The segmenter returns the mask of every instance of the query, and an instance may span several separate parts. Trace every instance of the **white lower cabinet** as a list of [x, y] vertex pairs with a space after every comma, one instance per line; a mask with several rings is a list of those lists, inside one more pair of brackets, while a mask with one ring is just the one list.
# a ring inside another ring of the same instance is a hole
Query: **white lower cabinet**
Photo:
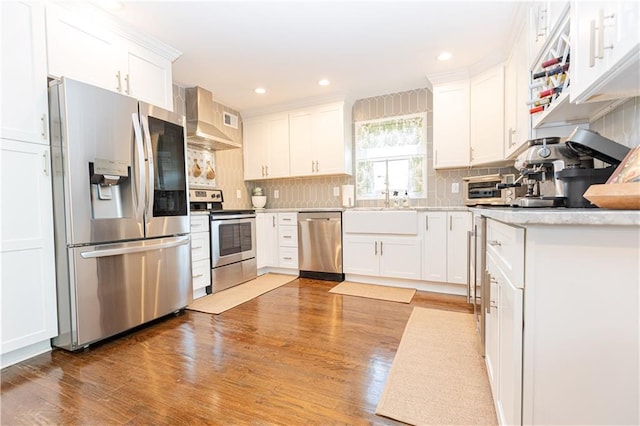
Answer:
[[468, 233], [471, 229], [472, 217], [470, 212], [462, 211], [429, 211], [421, 214], [420, 220], [422, 224], [424, 233], [423, 240], [424, 253], [423, 258], [422, 279], [429, 281], [462, 284], [468, 284]]
[[191, 229], [191, 245], [192, 267], [192, 273], [193, 295], [194, 299], [206, 295], [206, 287], [211, 286], [211, 271], [210, 248], [209, 215], [192, 215], [190, 219]]
[[285, 212], [283, 213], [278, 213], [278, 259], [277, 266], [283, 268], [294, 269], [298, 269], [298, 240], [297, 217], [297, 212]]
[[372, 276], [419, 280], [421, 273], [421, 241], [419, 237], [404, 236], [390, 237], [378, 235], [345, 234], [343, 241], [344, 273]]
[[[0, 264], [2, 288], [1, 297], [1, 341], [2, 367], [21, 361], [51, 348], [49, 339], [57, 335], [57, 320], [54, 241], [53, 234], [50, 152], [49, 146], [1, 139], [0, 172], [2, 213], [1, 218], [1, 229]], [[18, 176], [20, 181], [19, 186], [14, 183]]]
[[265, 273], [269, 268], [298, 269], [298, 248], [297, 225], [297, 212], [283, 212], [279, 213], [263, 212], [256, 213], [256, 222], [257, 264], [259, 273]]
[[257, 260], [257, 266], [259, 270], [265, 267], [277, 265], [278, 241], [277, 213], [272, 213], [260, 212], [256, 214], [256, 236], [257, 252], [256, 256]]
[[486, 268], [489, 298], [486, 317], [485, 361], [499, 422], [502, 425], [522, 424], [523, 348], [523, 338], [524, 316], [523, 310], [524, 276], [524, 230], [488, 219], [486, 232], [487, 244]]

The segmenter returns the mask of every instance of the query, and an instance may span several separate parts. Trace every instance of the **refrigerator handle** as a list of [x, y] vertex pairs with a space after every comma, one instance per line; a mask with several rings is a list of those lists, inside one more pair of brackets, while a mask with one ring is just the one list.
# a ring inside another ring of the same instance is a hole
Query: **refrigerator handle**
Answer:
[[148, 221], [152, 218], [154, 199], [154, 163], [151, 139], [149, 125], [148, 116], [140, 114], [145, 144], [145, 149], [146, 153], [145, 160], [147, 164], [148, 178], [148, 182], [146, 203], [145, 220]]
[[141, 223], [144, 219], [143, 217], [145, 201], [146, 176], [144, 166], [145, 160], [142, 133], [139, 118], [137, 113], [132, 113], [132, 117], [135, 140], [135, 152], [138, 178], [136, 180], [137, 184], [136, 193], [136, 217]]
[[85, 259], [106, 257], [127, 254], [157, 250], [176, 247], [190, 243], [190, 238], [182, 238], [171, 241], [152, 244], [145, 242], [133, 247], [127, 247], [81, 252], [80, 256]]
[[[467, 265], [470, 265], [471, 262], [471, 244], [474, 243], [473, 239], [474, 235], [474, 231], [467, 231]], [[472, 284], [470, 266], [467, 266], [467, 303], [472, 303], [471, 296], [471, 282]], [[474, 263], [475, 266], [475, 260]]]

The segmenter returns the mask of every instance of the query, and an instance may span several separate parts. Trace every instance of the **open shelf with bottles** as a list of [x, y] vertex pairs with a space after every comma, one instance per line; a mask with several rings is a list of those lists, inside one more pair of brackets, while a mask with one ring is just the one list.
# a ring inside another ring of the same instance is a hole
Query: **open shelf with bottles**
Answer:
[[570, 104], [571, 61], [570, 14], [567, 8], [554, 33], [548, 39], [540, 54], [531, 68], [529, 89], [530, 95], [528, 103], [530, 112], [532, 116], [532, 125], [533, 129], [554, 125], [578, 123], [592, 121], [606, 113], [612, 106], [612, 102], [596, 102], [585, 104]]

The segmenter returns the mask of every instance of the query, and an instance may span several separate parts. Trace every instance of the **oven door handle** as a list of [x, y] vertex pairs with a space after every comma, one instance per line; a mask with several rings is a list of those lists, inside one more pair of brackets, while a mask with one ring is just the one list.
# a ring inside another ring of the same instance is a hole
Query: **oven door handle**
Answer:
[[211, 221], [225, 221], [229, 220], [248, 219], [253, 219], [256, 217], [254, 213], [249, 215], [245, 214], [239, 214], [237, 215], [229, 215], [215, 216], [211, 216]]

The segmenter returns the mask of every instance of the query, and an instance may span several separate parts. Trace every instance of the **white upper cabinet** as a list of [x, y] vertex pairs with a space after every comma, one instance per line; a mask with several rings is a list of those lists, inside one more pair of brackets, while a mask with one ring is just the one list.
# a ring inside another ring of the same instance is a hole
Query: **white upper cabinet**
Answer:
[[127, 56], [126, 70], [128, 70], [125, 78], [124, 87], [125, 93], [150, 104], [160, 106], [168, 110], [173, 110], [172, 66], [172, 62], [168, 59], [164, 57], [135, 44], [129, 44], [126, 54]]
[[2, 106], [0, 120], [0, 134], [2, 138], [49, 145], [48, 123], [46, 47], [43, 6], [24, 2], [2, 2], [2, 43], [1, 86]]
[[350, 140], [345, 134], [345, 107], [344, 102], [338, 102], [289, 112], [290, 152], [291, 176], [305, 176], [343, 174], [351, 174]]
[[244, 176], [245, 180], [256, 180], [288, 177], [290, 173], [289, 166], [289, 119], [286, 113], [273, 114], [248, 118], [243, 121], [243, 142]]
[[[48, 74], [54, 77], [64, 76], [128, 95], [168, 110], [173, 110], [172, 79], [171, 64], [181, 53], [155, 40], [153, 48], [137, 43], [135, 39], [120, 28], [115, 29], [109, 25], [59, 5], [47, 4]], [[144, 36], [145, 43], [150, 44], [150, 37]]]
[[470, 88], [468, 80], [463, 80], [433, 86], [433, 102], [434, 106], [433, 117], [433, 139], [434, 169], [461, 167], [469, 166], [470, 136], [469, 128], [470, 110]]
[[537, 54], [547, 41], [549, 37], [553, 34], [561, 18], [564, 14], [569, 5], [569, 1], [551, 0], [546, 1], [537, 1], [529, 8], [529, 37], [531, 41], [532, 53]]
[[344, 102], [337, 102], [271, 114], [244, 118], [243, 149], [244, 147], [245, 180], [253, 180], [292, 177], [348, 174], [352, 173], [351, 123], [350, 112], [346, 110]]
[[510, 56], [505, 68], [505, 114], [504, 155], [506, 159], [531, 138], [531, 130], [529, 109], [527, 103], [529, 99], [529, 52], [528, 33], [524, 28], [519, 31]]
[[578, 103], [610, 100], [640, 95], [640, 11], [640, 5], [637, 1], [595, 2], [573, 1], [571, 7], [571, 38], [574, 42], [571, 54], [572, 69], [571, 92], [571, 102]]
[[498, 65], [472, 78], [470, 85], [470, 136], [471, 154], [470, 162], [472, 166], [504, 161], [504, 65]]

